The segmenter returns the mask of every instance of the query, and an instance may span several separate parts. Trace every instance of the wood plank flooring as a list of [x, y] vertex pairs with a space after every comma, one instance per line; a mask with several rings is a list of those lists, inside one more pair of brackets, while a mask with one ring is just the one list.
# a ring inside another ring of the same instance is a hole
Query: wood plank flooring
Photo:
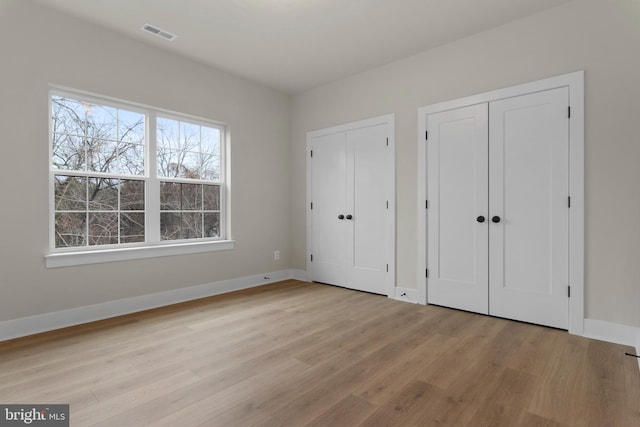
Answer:
[[1, 343], [0, 348], [0, 403], [70, 403], [72, 426], [336, 426], [557, 426], [640, 426], [640, 374], [636, 360], [623, 354], [633, 348], [572, 336], [567, 332], [433, 306], [414, 305], [341, 288], [293, 280]]

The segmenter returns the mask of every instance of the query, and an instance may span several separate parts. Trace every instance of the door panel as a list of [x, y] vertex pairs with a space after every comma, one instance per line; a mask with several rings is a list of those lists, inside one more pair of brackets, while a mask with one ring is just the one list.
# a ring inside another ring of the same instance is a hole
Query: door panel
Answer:
[[385, 283], [386, 266], [385, 249], [387, 244], [385, 236], [386, 208], [386, 182], [389, 178], [388, 161], [389, 150], [386, 144], [386, 139], [389, 134], [388, 125], [378, 125], [347, 131], [347, 213], [352, 215], [353, 219], [346, 221], [347, 233], [347, 255], [346, 259], [347, 269], [347, 282], [351, 288], [376, 293], [387, 294]]
[[311, 209], [313, 242], [313, 280], [324, 283], [344, 285], [346, 279], [345, 259], [346, 253], [346, 241], [345, 237], [346, 221], [340, 220], [337, 216], [346, 214], [346, 166], [345, 162], [346, 146], [346, 138], [344, 132], [314, 138], [311, 145], [313, 152], [313, 166], [311, 174], [313, 201], [313, 209]]
[[428, 303], [488, 314], [488, 221], [479, 222], [475, 219], [479, 216], [487, 217], [488, 185], [488, 110], [486, 104], [482, 104], [429, 115], [427, 119], [428, 138], [427, 145], [428, 191], [430, 206], [428, 210], [428, 238], [427, 263], [429, 271]]
[[566, 329], [568, 325], [568, 307], [569, 221], [567, 199], [569, 192], [568, 166], [569, 156], [567, 107], [568, 103], [568, 88], [561, 88], [493, 102], [489, 104], [490, 154], [489, 178], [490, 197], [489, 206], [490, 216], [500, 216], [500, 223], [490, 222], [489, 230], [490, 290], [489, 312], [493, 315]]

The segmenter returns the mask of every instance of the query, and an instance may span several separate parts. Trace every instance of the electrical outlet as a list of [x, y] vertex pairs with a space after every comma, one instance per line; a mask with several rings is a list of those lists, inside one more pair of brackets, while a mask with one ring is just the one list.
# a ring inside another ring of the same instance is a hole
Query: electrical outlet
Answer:
[[280, 252], [279, 250], [275, 250], [274, 253], [274, 260], [279, 260], [280, 258]]

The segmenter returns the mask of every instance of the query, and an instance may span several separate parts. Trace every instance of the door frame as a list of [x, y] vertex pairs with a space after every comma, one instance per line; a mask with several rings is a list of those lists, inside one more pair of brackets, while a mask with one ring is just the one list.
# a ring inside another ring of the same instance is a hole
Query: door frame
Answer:
[[385, 224], [385, 256], [388, 261], [388, 272], [385, 279], [385, 287], [388, 297], [393, 297], [395, 293], [396, 279], [396, 238], [395, 219], [396, 215], [395, 184], [395, 113], [384, 115], [307, 132], [306, 149], [306, 197], [306, 234], [307, 246], [306, 267], [309, 280], [313, 280], [313, 264], [310, 258], [313, 246], [313, 230], [311, 206], [312, 200], [312, 163], [311, 146], [313, 138], [379, 125], [386, 125], [390, 127], [388, 144], [390, 151], [390, 155], [387, 161], [388, 178], [385, 182], [386, 186], [384, 190], [389, 202], [389, 212]]
[[569, 124], [569, 191], [571, 199], [571, 206], [569, 210], [569, 280], [571, 292], [569, 303], [569, 333], [579, 335], [584, 334], [584, 70], [509, 87], [418, 108], [418, 198], [417, 202], [418, 214], [417, 234], [418, 238], [417, 263], [417, 278], [420, 304], [427, 305], [428, 280], [426, 276], [427, 262], [427, 219], [428, 211], [426, 203], [428, 199], [427, 184], [427, 149], [426, 145], [427, 115], [468, 106], [564, 87], [568, 87], [569, 91], [570, 119]]

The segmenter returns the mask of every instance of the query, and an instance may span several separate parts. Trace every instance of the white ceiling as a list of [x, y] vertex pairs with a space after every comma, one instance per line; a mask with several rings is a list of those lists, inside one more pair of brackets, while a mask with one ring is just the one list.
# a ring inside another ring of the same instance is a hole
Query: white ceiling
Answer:
[[[34, 0], [40, 3], [127, 35], [136, 39], [183, 55], [290, 93], [295, 93], [381, 65], [565, 3], [571, 0]], [[179, 36], [172, 43], [139, 30], [145, 22]]]

